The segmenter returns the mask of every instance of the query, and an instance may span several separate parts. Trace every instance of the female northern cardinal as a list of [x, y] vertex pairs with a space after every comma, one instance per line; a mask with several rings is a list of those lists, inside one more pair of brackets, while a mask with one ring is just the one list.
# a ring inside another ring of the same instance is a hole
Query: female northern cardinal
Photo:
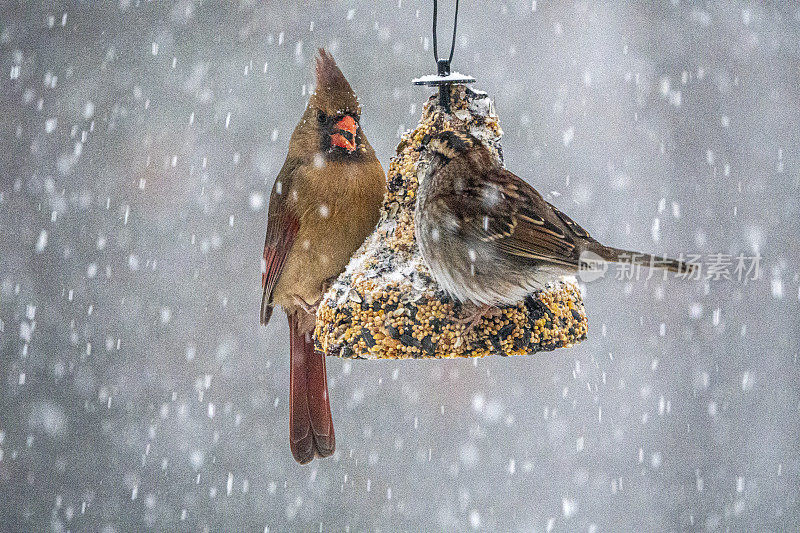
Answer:
[[336, 447], [328, 395], [324, 355], [315, 351], [312, 336], [314, 330], [316, 307], [331, 280], [343, 271], [350, 258], [376, 225], [386, 188], [384, 172], [359, 124], [361, 110], [356, 96], [330, 54], [321, 48], [316, 61], [317, 87], [290, 139], [288, 155], [271, 192], [264, 250], [263, 293], [261, 308], [261, 323], [267, 325], [275, 305], [281, 305], [288, 316], [290, 335], [290, 384], [289, 407], [290, 446], [295, 459], [303, 465], [317, 456], [324, 457], [331, 455]]
[[422, 256], [438, 284], [457, 300], [481, 306], [484, 313], [494, 306], [515, 304], [528, 294], [563, 276], [576, 274], [581, 266], [598, 260], [633, 263], [678, 272], [690, 272], [695, 266], [683, 262], [604, 246], [566, 215], [550, 204], [532, 187], [516, 175], [504, 169], [486, 147], [475, 137], [445, 130], [430, 139], [427, 146], [430, 155], [419, 167], [420, 179], [415, 216], [415, 234]]

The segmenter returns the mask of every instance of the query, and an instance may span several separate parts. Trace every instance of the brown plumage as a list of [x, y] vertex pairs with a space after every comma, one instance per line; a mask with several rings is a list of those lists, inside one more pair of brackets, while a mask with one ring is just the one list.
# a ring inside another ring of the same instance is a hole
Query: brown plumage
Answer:
[[312, 335], [314, 328], [316, 307], [331, 280], [344, 270], [350, 258], [375, 226], [385, 191], [385, 174], [359, 124], [361, 110], [357, 98], [330, 54], [320, 48], [316, 64], [317, 87], [291, 137], [287, 158], [277, 178], [270, 198], [267, 230], [264, 249], [263, 292], [261, 308], [261, 323], [267, 325], [275, 305], [283, 307], [289, 320], [290, 338], [290, 446], [295, 459], [306, 464], [316, 456], [324, 457], [334, 453], [335, 439], [327, 389], [324, 355], [314, 350]]
[[415, 233], [422, 255], [438, 284], [459, 301], [486, 307], [516, 304], [528, 294], [564, 276], [573, 275], [590, 260], [597, 259], [614, 262], [628, 262], [680, 272], [690, 271], [694, 266], [678, 261], [604, 246], [590, 236], [588, 232], [548, 202], [532, 187], [519, 177], [504, 169], [490, 151], [474, 137], [446, 130], [430, 139], [427, 145], [428, 153], [419, 166], [419, 186], [415, 219]]

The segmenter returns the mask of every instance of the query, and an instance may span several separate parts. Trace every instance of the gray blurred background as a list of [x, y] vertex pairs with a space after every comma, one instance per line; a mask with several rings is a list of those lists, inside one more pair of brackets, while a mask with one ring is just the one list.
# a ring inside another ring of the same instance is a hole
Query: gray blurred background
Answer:
[[[366, 131], [385, 168], [402, 131], [414, 127], [430, 89], [411, 86], [410, 78], [434, 71], [430, 42], [431, 1], [299, 3], [121, 0], [100, 2], [2, 1], [0, 6], [0, 531], [318, 531], [403, 530], [572, 531], [797, 530], [800, 519], [799, 237], [800, 233], [800, 10], [790, 2], [560, 2], [552, 1], [462, 2], [454, 69], [471, 74], [494, 99], [504, 132], [505, 163], [606, 244], [661, 253], [762, 254], [759, 281], [602, 280], [585, 286], [590, 338], [574, 348], [509, 359], [392, 362], [327, 360], [338, 448], [335, 457], [299, 467], [287, 444], [288, 332], [281, 313], [265, 328], [259, 327], [260, 267], [268, 195], [313, 82], [313, 55], [317, 46], [329, 47], [361, 99]], [[441, 36], [446, 49], [453, 2], [441, 1]]]

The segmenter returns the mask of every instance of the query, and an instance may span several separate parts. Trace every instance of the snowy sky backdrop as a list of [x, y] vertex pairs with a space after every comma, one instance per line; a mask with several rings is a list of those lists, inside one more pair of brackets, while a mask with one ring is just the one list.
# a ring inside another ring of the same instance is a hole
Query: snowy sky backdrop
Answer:
[[[400, 133], [416, 124], [430, 89], [411, 86], [410, 78], [432, 72], [430, 1], [356, 2], [79, 1], [0, 1], [0, 530], [106, 531], [153, 530], [464, 530], [563, 531], [784, 529], [800, 520], [799, 266], [800, 240], [800, 9], [788, 2], [687, 2], [463, 1], [454, 68], [478, 78], [476, 86], [494, 97], [503, 128], [506, 163], [604, 243], [659, 253], [763, 254], [761, 281], [601, 281], [588, 285], [589, 340], [571, 349], [516, 358], [433, 362], [327, 361], [338, 447], [336, 457], [301, 467], [292, 460], [287, 444], [288, 328], [279, 313], [266, 329], [258, 326], [259, 270], [268, 195], [312, 84], [315, 47], [329, 47], [361, 99], [366, 132], [386, 168]], [[448, 33], [452, 3], [442, 0], [443, 37]]]

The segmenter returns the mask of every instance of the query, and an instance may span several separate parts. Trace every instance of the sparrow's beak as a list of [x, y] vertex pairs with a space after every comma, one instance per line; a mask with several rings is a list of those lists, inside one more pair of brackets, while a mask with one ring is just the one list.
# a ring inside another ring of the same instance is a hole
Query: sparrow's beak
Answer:
[[334, 125], [334, 133], [331, 134], [331, 144], [343, 148], [349, 152], [353, 152], [356, 148], [355, 140], [356, 141], [357, 124], [351, 115], [346, 115]]

